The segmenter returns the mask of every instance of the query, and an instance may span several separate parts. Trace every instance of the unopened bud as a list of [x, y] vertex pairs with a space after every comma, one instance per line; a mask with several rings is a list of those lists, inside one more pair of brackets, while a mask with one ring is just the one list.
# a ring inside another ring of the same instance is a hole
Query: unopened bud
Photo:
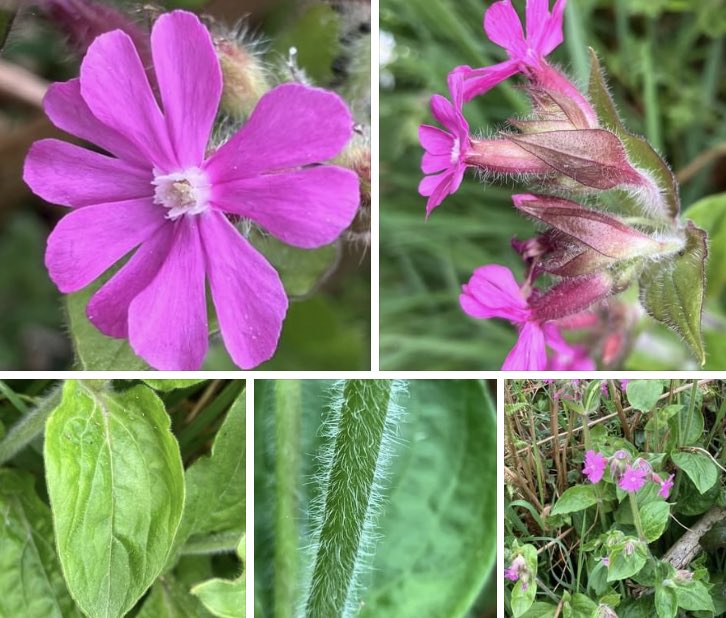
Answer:
[[552, 131], [522, 135], [507, 134], [508, 139], [543, 161], [556, 171], [584, 186], [598, 190], [608, 190], [620, 186], [640, 186], [645, 183], [644, 179], [629, 163], [624, 146], [616, 134], [604, 129], [580, 129], [576, 130]]
[[529, 304], [531, 308], [534, 319], [541, 321], [557, 320], [564, 317], [581, 312], [596, 302], [605, 298], [612, 292], [612, 280], [608, 273], [602, 272], [596, 274], [566, 279], [552, 287], [544, 294]]
[[499, 173], [512, 174], [528, 173], [535, 174], [548, 174], [556, 171], [541, 159], [509, 140], [505, 139], [497, 139], [493, 140], [471, 140], [465, 159], [466, 164], [486, 171]]
[[225, 39], [215, 41], [223, 77], [223, 88], [220, 106], [221, 110], [231, 116], [238, 118], [248, 115], [260, 99], [270, 88], [263, 64], [256, 55], [244, 46], [236, 42]]
[[370, 246], [371, 239], [370, 235], [371, 215], [371, 154], [370, 145], [367, 139], [356, 135], [335, 161], [335, 163], [352, 170], [358, 175], [360, 182], [360, 206], [352, 223], [344, 235], [344, 239], [350, 243], [366, 247]]

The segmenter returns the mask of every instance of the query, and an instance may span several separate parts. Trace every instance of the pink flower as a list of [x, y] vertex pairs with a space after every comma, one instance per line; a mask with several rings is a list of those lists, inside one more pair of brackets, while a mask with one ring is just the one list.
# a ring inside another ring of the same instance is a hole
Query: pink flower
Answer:
[[225, 145], [210, 153], [207, 149], [223, 86], [220, 67], [209, 33], [192, 13], [177, 11], [158, 17], [151, 35], [151, 48], [161, 100], [157, 101], [130, 36], [118, 30], [101, 35], [91, 44], [81, 66], [80, 78], [51, 86], [43, 106], [55, 125], [110, 152], [112, 157], [53, 139], [37, 141], [27, 156], [23, 178], [35, 193], [49, 202], [73, 208], [58, 224], [48, 239], [46, 263], [52, 279], [63, 293], [79, 291], [127, 255], [131, 258], [90, 300], [86, 313], [93, 324], [106, 335], [129, 339], [132, 349], [153, 367], [166, 370], [199, 369], [206, 353], [208, 333], [205, 284], [209, 284], [223, 340], [237, 366], [251, 368], [271, 357], [276, 348], [288, 302], [277, 271], [238, 232], [224, 213], [250, 220], [287, 244], [311, 249], [331, 242], [351, 223], [359, 204], [358, 178], [351, 170], [317, 164], [336, 156], [351, 137], [353, 122], [345, 103], [333, 93], [296, 84], [282, 84], [262, 97], [246, 124]]
[[541, 295], [523, 293], [509, 268], [497, 265], [486, 265], [475, 270], [469, 282], [463, 285], [459, 301], [464, 312], [477, 319], [504, 318], [518, 326], [519, 339], [505, 360], [502, 370], [545, 370], [548, 361], [546, 348], [548, 344], [556, 353], [563, 340], [556, 325], [552, 321], [578, 312], [610, 293], [611, 283], [607, 275], [602, 274], [565, 280]]
[[671, 490], [674, 484], [674, 474], [671, 474], [665, 481], [661, 481], [660, 484], [661, 488], [657, 494], [665, 499], [668, 499]]
[[490, 40], [507, 51], [509, 60], [488, 67], [473, 69], [467, 66], [459, 67], [453, 71], [464, 78], [463, 97], [466, 101], [489, 90], [501, 82], [518, 73], [541, 67], [545, 57], [563, 41], [562, 26], [566, 0], [556, 0], [551, 13], [548, 8], [549, 0], [526, 0], [526, 37], [522, 29], [522, 24], [510, 0], [502, 0], [491, 5], [487, 10], [484, 17], [484, 29]]
[[608, 460], [601, 453], [590, 450], [588, 450], [585, 455], [585, 464], [583, 468], [583, 473], [588, 479], [593, 484], [599, 483], [603, 476]]
[[552, 371], [591, 371], [596, 369], [596, 364], [589, 355], [590, 350], [587, 346], [581, 345], [572, 345], [567, 342], [561, 334], [559, 329], [553, 326], [548, 331], [548, 345], [555, 353], [548, 360], [547, 370]]
[[451, 74], [448, 80], [451, 102], [440, 95], [434, 95], [431, 100], [431, 108], [435, 119], [449, 131], [423, 124], [419, 129], [420, 142], [425, 151], [420, 169], [426, 174], [433, 174], [424, 177], [419, 185], [419, 193], [429, 198], [427, 202], [427, 215], [442, 202], [446, 196], [454, 193], [460, 187], [467, 165], [464, 158], [471, 143], [469, 137], [469, 126], [462, 113], [462, 78]]
[[526, 590], [527, 586], [527, 567], [526, 562], [523, 556], [519, 555], [512, 562], [509, 568], [505, 568], [504, 573], [505, 579], [516, 582], [522, 579], [522, 590]]
[[619, 480], [618, 485], [624, 491], [631, 493], [639, 491], [644, 486], [648, 472], [647, 468], [640, 467], [635, 464], [632, 466], [627, 466]]

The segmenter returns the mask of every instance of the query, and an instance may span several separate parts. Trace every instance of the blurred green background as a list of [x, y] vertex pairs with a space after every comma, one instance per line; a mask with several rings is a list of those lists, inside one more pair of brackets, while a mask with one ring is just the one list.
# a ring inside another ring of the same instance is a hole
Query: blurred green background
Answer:
[[[427, 104], [432, 93], [446, 94], [446, 74], [457, 65], [483, 66], [504, 60], [505, 52], [488, 41], [482, 29], [482, 16], [489, 3], [476, 0], [382, 0], [380, 89], [381, 183], [380, 349], [382, 369], [498, 370], [516, 338], [514, 329], [502, 320], [472, 320], [458, 308], [459, 289], [476, 267], [489, 263], [503, 264], [521, 274], [521, 262], [509, 245], [511, 237], [527, 238], [533, 235], [534, 225], [515, 213], [510, 195], [522, 188], [512, 183], [482, 185], [468, 172], [460, 191], [449, 197], [425, 222], [425, 199], [417, 195], [421, 152], [416, 131], [421, 123], [434, 124]], [[565, 41], [549, 58], [568, 70], [580, 84], [586, 84], [589, 73], [588, 46], [594, 47], [609, 78], [612, 93], [629, 130], [646, 135], [680, 177], [683, 210], [706, 196], [718, 195], [699, 209], [698, 224], [707, 228], [712, 238], [708, 296], [704, 318], [704, 335], [709, 358], [706, 368], [726, 368], [726, 301], [724, 294], [726, 231], [726, 95], [725, 63], [726, 3], [722, 0], [569, 0], [565, 17]], [[639, 339], [625, 369], [697, 369], [678, 337], [646, 318], [639, 325]], [[464, 107], [473, 133], [491, 134], [510, 117], [528, 112], [526, 97], [512, 79]], [[514, 0], [519, 11], [525, 2]]]
[[[38, 105], [46, 82], [69, 79], [77, 75], [80, 57], [56, 20], [48, 19], [38, 7], [29, 7], [17, 14], [4, 49], [0, 54], [0, 72], [4, 78], [17, 65], [26, 70], [21, 79], [0, 80], [0, 261], [0, 370], [68, 369], [74, 364], [74, 352], [64, 324], [65, 302], [47, 276], [43, 263], [46, 236], [66, 210], [46, 203], [32, 195], [22, 181], [22, 163], [31, 142], [44, 137], [68, 138], [52, 128]], [[336, 89], [348, 100], [365, 134], [370, 123], [370, 9], [368, 1], [339, 2], [316, 0], [168, 0], [150, 9], [142, 2], [121, 1], [114, 3], [141, 24], [150, 23], [157, 9], [183, 7], [200, 13], [217, 33], [230, 33], [237, 27], [255, 41], [266, 60], [283, 67], [290, 46], [298, 48], [298, 64], [317, 85]], [[329, 262], [318, 272], [327, 273], [311, 293], [291, 304], [276, 356], [261, 369], [344, 369], [357, 370], [370, 368], [370, 254], [365, 232], [338, 242], [337, 251], [328, 250]], [[213, 338], [204, 369], [235, 369], [217, 336]], [[294, 270], [303, 257], [284, 255], [285, 266]], [[0, 11], [0, 37], [5, 31], [4, 12]], [[89, 347], [107, 344], [102, 339], [89, 341]], [[286, 284], [299, 273], [282, 274]]]

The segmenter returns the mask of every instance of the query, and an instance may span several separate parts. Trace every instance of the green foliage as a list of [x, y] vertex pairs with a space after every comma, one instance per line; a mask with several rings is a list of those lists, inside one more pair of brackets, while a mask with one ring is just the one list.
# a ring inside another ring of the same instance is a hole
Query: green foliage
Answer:
[[125, 615], [159, 575], [168, 558], [181, 516], [184, 502], [183, 468], [177, 444], [169, 430], [170, 421], [160, 400], [148, 388], [140, 386], [119, 394], [103, 392], [80, 382], [69, 381], [65, 386], [61, 403], [48, 420], [45, 438], [44, 458], [59, 555], [69, 590], [83, 611], [93, 616], [115, 617]]
[[598, 491], [594, 485], [578, 485], [567, 489], [559, 499], [551, 511], [551, 515], [565, 514], [583, 510], [597, 503], [598, 499]]
[[7, 469], [0, 469], [0, 512], [3, 520], [0, 533], [0, 614], [4, 616], [46, 616], [50, 618], [81, 617], [66, 589], [60, 565], [53, 546], [53, 533], [50, 511], [37, 495], [35, 488], [35, 480], [28, 472], [19, 472]]
[[703, 494], [713, 486], [717, 480], [719, 471], [709, 455], [699, 452], [692, 453], [686, 452], [680, 452], [674, 453], [671, 457], [675, 465], [685, 472], [695, 484], [699, 492]]
[[[726, 437], [722, 431], [726, 413], [726, 381], [637, 380], [628, 382], [627, 393], [603, 393], [599, 407], [584, 417], [579, 413], [597, 380], [575, 381], [505, 380], [505, 464], [508, 473], [505, 494], [505, 567], [511, 567], [523, 548], [532, 546], [537, 555], [537, 591], [527, 608], [523, 608], [523, 580], [505, 585], [506, 616], [554, 616], [559, 607], [562, 616], [609, 616], [603, 605], [622, 618], [697, 616], [711, 618], [726, 615], [726, 603], [722, 603], [722, 574], [726, 561], [724, 490], [726, 486]], [[583, 461], [586, 450], [595, 450], [608, 460], [602, 479], [594, 485], [583, 480]], [[635, 465], [636, 457], [647, 471], [641, 488], [627, 492], [619, 487], [624, 469]]]
[[[380, 509], [375, 509], [369, 526], [365, 527], [357, 550], [368, 548], [369, 557], [359, 567], [354, 595], [359, 598], [360, 618], [406, 618], [424, 615], [467, 616], [489, 576], [495, 554], [495, 429], [492, 403], [478, 381], [415, 381], [408, 383], [408, 394], [394, 397], [407, 413], [402, 421], [385, 429], [380, 447], [389, 472], [375, 480], [373, 496]], [[356, 435], [355, 425], [341, 425], [343, 409], [339, 397], [328, 408], [330, 384], [303, 380], [298, 389], [284, 382], [257, 382], [255, 387], [256, 443], [265, 445], [257, 455], [255, 484], [256, 600], [261, 616], [288, 616], [304, 609], [312, 587], [303, 585], [322, 569], [314, 530], [320, 530], [320, 542], [329, 532], [324, 527], [334, 514], [325, 499], [330, 493], [326, 473], [347, 460], [349, 485], [355, 487], [371, 461], [359, 449], [376, 450], [375, 434], [368, 428], [366, 442], [357, 446], [361, 463], [357, 464], [335, 445]], [[344, 555], [354, 545], [357, 518], [344, 538], [331, 537]], [[349, 580], [349, 569], [343, 561], [330, 586]], [[291, 522], [283, 515], [288, 512], [303, 513], [303, 519]], [[372, 423], [375, 416], [360, 413], [360, 424]], [[289, 465], [279, 466], [282, 448]], [[300, 559], [300, 549], [308, 548], [305, 560]], [[347, 427], [344, 434], [335, 433], [335, 427]], [[350, 492], [350, 487], [338, 487], [335, 491]], [[345, 386], [338, 386], [338, 395], [345, 394]], [[446, 573], [446, 585], [441, 585], [442, 573]]]
[[[244, 551], [244, 426], [244, 398], [242, 385], [213, 381], [203, 388], [203, 399], [195, 389], [171, 390], [158, 396], [147, 386], [132, 380], [68, 382], [63, 385], [45, 381], [3, 381], [0, 414], [11, 429], [0, 443], [5, 468], [0, 468], [0, 616], [98, 617], [131, 615], [147, 618], [213, 617], [204, 604], [221, 615], [243, 615], [244, 576], [240, 574]], [[193, 405], [197, 413], [194, 419], [186, 418]], [[219, 602], [227, 605], [227, 614], [220, 613]], [[5, 447], [8, 440], [18, 442], [14, 448]], [[212, 453], [206, 451], [214, 437]], [[12, 414], [12, 405], [23, 409]], [[223, 422], [218, 420], [230, 408]]]

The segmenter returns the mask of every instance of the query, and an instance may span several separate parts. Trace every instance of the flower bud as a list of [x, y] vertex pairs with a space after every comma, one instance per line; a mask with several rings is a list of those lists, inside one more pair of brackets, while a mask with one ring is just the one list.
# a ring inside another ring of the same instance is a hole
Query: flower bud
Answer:
[[614, 133], [603, 129], [577, 129], [579, 130], [551, 131], [531, 134], [507, 135], [508, 139], [543, 161], [556, 171], [584, 186], [599, 190], [607, 190], [624, 185], [640, 186], [644, 184], [643, 177], [629, 164], [624, 146]]
[[223, 89], [220, 104], [221, 110], [233, 117], [238, 118], [248, 115], [260, 99], [270, 88], [262, 62], [247, 47], [227, 39], [218, 39], [215, 43], [223, 77]]
[[589, 307], [594, 303], [605, 298], [610, 294], [612, 287], [612, 280], [608, 273], [603, 272], [595, 274], [566, 279], [552, 287], [544, 294], [530, 303], [533, 319], [540, 321], [556, 320], [566, 316], [578, 313]]

